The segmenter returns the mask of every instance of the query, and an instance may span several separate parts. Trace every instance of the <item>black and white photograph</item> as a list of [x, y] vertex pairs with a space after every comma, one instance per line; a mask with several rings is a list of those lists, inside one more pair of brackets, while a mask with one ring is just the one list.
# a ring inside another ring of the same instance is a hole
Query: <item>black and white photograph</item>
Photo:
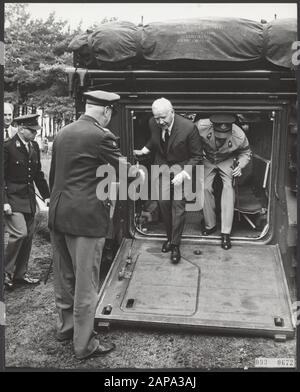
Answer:
[[[1, 342], [5, 371], [93, 371], [106, 372], [99, 386], [139, 388], [144, 386], [199, 388], [198, 371], [296, 371], [300, 304], [297, 288], [297, 130], [298, 123], [297, 76], [300, 59], [300, 44], [297, 33], [297, 2], [282, 3], [13, 3], [4, 3], [3, 98], [3, 136], [1, 140], [2, 173], [1, 184], [2, 223], [0, 323], [4, 332]], [[172, 377], [126, 378], [126, 371], [173, 372]], [[125, 371], [122, 377], [114, 377], [113, 371]]]

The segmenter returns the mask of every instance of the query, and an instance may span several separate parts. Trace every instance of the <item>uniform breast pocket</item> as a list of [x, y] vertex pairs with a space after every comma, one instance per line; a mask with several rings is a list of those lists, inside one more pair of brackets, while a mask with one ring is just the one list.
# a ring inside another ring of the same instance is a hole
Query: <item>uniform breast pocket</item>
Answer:
[[25, 162], [22, 160], [16, 160], [13, 162], [15, 166], [20, 167], [25, 166]]
[[6, 190], [8, 194], [13, 194], [17, 193], [24, 192], [25, 189], [26, 191], [26, 185], [20, 184], [7, 184]]
[[17, 180], [17, 179], [19, 180], [25, 178], [26, 178], [27, 170], [27, 165], [24, 161], [20, 160], [16, 160], [12, 162], [9, 167], [9, 175], [12, 179]]

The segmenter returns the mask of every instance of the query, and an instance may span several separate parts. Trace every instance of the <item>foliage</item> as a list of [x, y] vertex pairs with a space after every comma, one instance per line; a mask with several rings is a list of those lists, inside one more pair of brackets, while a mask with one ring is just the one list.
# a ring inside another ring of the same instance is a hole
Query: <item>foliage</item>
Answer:
[[[46, 20], [32, 18], [28, 12], [28, 3], [5, 3], [5, 59], [4, 82], [4, 99], [16, 104], [43, 108], [44, 113], [55, 117], [58, 123], [63, 119], [72, 119], [74, 114], [74, 106], [73, 99], [69, 98], [67, 77], [64, 71], [65, 66], [72, 66], [73, 62], [72, 54], [68, 50], [68, 45], [76, 35], [83, 33], [81, 22], [75, 30], [71, 31], [67, 21], [57, 20], [55, 13], [51, 13]], [[93, 24], [90, 29], [95, 30], [100, 24], [110, 22], [117, 18], [105, 18], [98, 23]]]
[[73, 102], [68, 96], [68, 88], [67, 81], [64, 71], [64, 66], [72, 64], [72, 54], [67, 51], [68, 44], [74, 36], [80, 32], [80, 27], [72, 33], [66, 21], [56, 20], [55, 14], [51, 13], [45, 21], [38, 19], [31, 19], [27, 11], [27, 4], [15, 3], [5, 4], [5, 40], [6, 52], [4, 78], [5, 99], [9, 99], [12, 103], [21, 105], [40, 106], [44, 107], [46, 113], [53, 114], [58, 114], [58, 110], [54, 110], [55, 106], [59, 107], [61, 116], [64, 112], [68, 115], [73, 109]]

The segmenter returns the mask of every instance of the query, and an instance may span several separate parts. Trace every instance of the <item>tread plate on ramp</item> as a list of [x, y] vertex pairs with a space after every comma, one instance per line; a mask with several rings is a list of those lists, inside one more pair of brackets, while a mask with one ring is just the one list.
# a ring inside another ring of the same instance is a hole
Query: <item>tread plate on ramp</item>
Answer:
[[[182, 259], [179, 264], [173, 265], [170, 261], [170, 253], [161, 253], [162, 242], [158, 240], [135, 240], [132, 251], [132, 264], [126, 265], [126, 259], [132, 240], [125, 240], [112, 267], [100, 293], [96, 319], [109, 321], [115, 323], [154, 325], [181, 326], [198, 330], [229, 332], [274, 336], [279, 333], [291, 337], [295, 334], [291, 316], [290, 300], [279, 251], [277, 245], [234, 245], [230, 251], [223, 250], [220, 246], [195, 243], [181, 244]], [[119, 279], [118, 274], [123, 267], [128, 271], [127, 278]], [[103, 314], [103, 308], [109, 304], [112, 308], [110, 315]], [[282, 326], [275, 326], [274, 318], [281, 318], [285, 321]], [[201, 249], [201, 255], [194, 255], [195, 249]]]

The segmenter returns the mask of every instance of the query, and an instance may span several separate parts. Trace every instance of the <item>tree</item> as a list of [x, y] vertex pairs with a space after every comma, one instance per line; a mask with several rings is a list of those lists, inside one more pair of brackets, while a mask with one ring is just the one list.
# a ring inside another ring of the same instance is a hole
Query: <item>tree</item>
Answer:
[[[31, 18], [27, 10], [29, 5], [25, 3], [5, 3], [5, 45], [4, 98], [15, 104], [42, 108], [44, 113], [55, 117], [56, 122], [60, 123], [63, 119], [72, 120], [74, 113], [74, 100], [68, 96], [68, 83], [64, 68], [73, 65], [73, 54], [68, 51], [68, 45], [76, 35], [83, 33], [81, 24], [72, 32], [67, 21], [57, 20], [55, 13], [51, 13], [46, 20]], [[93, 25], [93, 31], [100, 24], [116, 20], [116, 18], [104, 18], [100, 23]]]
[[[72, 54], [68, 52], [67, 47], [72, 38], [80, 32], [80, 28], [72, 32], [66, 21], [56, 20], [54, 12], [50, 14], [46, 21], [39, 19], [31, 19], [27, 11], [27, 4], [15, 3], [5, 4], [5, 40], [6, 52], [4, 78], [5, 98], [9, 98], [13, 103], [21, 105], [42, 106], [46, 113], [58, 116], [69, 115], [73, 108], [73, 100], [68, 97], [68, 86], [63, 66], [72, 65]], [[60, 112], [53, 110], [57, 103]]]

